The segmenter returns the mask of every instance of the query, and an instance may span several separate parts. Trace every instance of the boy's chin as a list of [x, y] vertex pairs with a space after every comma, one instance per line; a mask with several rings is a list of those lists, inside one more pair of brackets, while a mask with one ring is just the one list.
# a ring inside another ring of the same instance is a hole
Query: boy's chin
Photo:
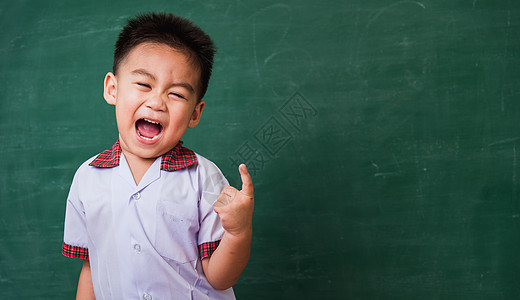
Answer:
[[135, 155], [142, 159], [155, 159], [165, 154], [172, 149], [176, 145], [170, 146], [172, 147], [163, 145], [159, 146], [160, 145], [155, 145], [158, 147], [150, 147], [150, 145], [146, 145], [145, 147], [141, 147], [136, 152], [135, 150]]
[[126, 156], [131, 155], [136, 158], [148, 160], [150, 159], [154, 159], [162, 155], [161, 150], [157, 147], [153, 147], [153, 145], [148, 145], [137, 142], [133, 142], [135, 143], [129, 145], [121, 143], [121, 147], [123, 152]]
[[[125, 153], [130, 153], [136, 157], [142, 159], [154, 159], [161, 156], [166, 153], [172, 149], [177, 145], [179, 141], [165, 143], [164, 136], [162, 135], [155, 139], [151, 141], [146, 139], [143, 139], [136, 135], [133, 140], [129, 141], [132, 143], [121, 143], [122, 148]], [[120, 139], [122, 141], [121, 136]]]

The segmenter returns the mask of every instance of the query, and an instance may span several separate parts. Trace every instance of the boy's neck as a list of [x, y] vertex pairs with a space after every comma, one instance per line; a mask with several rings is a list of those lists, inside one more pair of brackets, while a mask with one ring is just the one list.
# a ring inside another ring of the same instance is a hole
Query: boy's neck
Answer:
[[149, 159], [138, 157], [130, 153], [125, 153], [127, 152], [123, 151], [131, 172], [136, 185], [139, 185], [140, 182], [150, 167], [154, 162], [157, 158], [151, 158]]

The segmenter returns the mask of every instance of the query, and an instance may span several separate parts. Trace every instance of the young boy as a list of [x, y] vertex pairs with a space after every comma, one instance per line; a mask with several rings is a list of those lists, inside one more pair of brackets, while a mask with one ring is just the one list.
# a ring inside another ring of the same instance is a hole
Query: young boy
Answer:
[[130, 20], [119, 36], [114, 55], [113, 73], [106, 74], [104, 85], [104, 98], [110, 105], [115, 105], [119, 139], [111, 148], [86, 161], [76, 172], [68, 197], [65, 221], [63, 255], [83, 259], [77, 294], [77, 299], [234, 299], [232, 286], [239, 278], [249, 259], [252, 234], [252, 218], [254, 201], [252, 180], [244, 164], [239, 167], [242, 180], [242, 191], [229, 186], [219, 169], [207, 159], [182, 146], [181, 138], [188, 128], [193, 128], [199, 123], [205, 104], [202, 100], [208, 85], [215, 51], [211, 39], [199, 28], [187, 20], [170, 14], [147, 14]]

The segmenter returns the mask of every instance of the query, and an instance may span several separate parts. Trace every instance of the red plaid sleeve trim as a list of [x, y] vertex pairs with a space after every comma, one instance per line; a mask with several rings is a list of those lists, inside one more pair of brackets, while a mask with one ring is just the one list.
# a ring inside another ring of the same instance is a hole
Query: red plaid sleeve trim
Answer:
[[62, 254], [67, 257], [72, 258], [77, 258], [86, 260], [89, 259], [89, 255], [88, 250], [87, 248], [78, 247], [69, 245], [65, 243], [63, 243]]
[[179, 143], [171, 150], [163, 155], [161, 162], [161, 170], [166, 171], [174, 171], [186, 168], [198, 162], [195, 153], [191, 150], [182, 146], [183, 142], [179, 140]]
[[118, 166], [120, 162], [121, 149], [119, 141], [117, 141], [111, 148], [100, 153], [89, 165], [92, 166], [100, 168], [109, 168]]
[[212, 242], [207, 242], [200, 245], [199, 246], [199, 252], [201, 260], [207, 257], [210, 257], [212, 254], [217, 248], [220, 242], [220, 240]]

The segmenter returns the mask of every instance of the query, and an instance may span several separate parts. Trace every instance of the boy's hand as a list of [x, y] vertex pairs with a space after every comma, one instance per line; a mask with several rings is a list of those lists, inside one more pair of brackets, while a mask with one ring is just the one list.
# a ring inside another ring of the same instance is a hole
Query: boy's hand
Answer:
[[215, 288], [221, 290], [231, 287], [236, 283], [247, 264], [250, 256], [250, 252], [252, 236], [252, 219], [254, 204], [253, 184], [246, 166], [242, 164], [238, 167], [241, 175], [242, 187], [241, 191], [229, 186], [225, 187], [219, 195], [214, 205], [214, 210], [220, 217], [222, 225], [225, 231], [220, 243], [211, 256], [202, 260], [202, 265], [206, 276], [211, 285]]
[[239, 171], [241, 175], [242, 185], [242, 190], [240, 191], [233, 187], [228, 186], [223, 189], [214, 205], [214, 210], [220, 216], [223, 227], [225, 231], [234, 236], [238, 236], [242, 234], [251, 234], [252, 230], [252, 219], [254, 204], [253, 184], [249, 173], [245, 165], [241, 164], [239, 167]]

